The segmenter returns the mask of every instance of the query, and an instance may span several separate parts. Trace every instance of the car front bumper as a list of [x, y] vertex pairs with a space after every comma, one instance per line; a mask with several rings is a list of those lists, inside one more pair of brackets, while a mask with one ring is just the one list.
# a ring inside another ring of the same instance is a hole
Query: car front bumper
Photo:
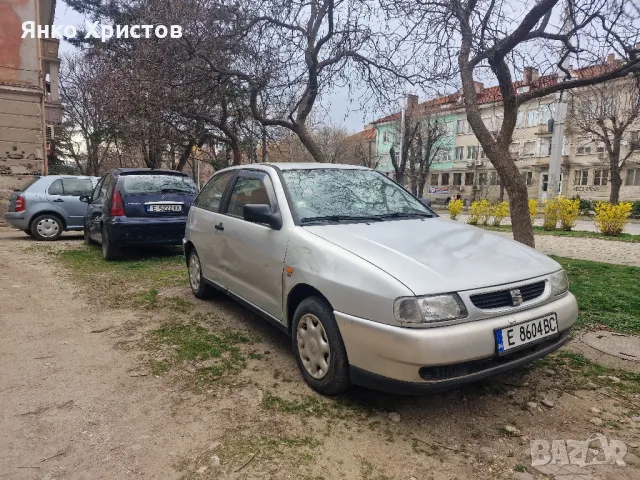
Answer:
[[27, 230], [29, 227], [29, 218], [27, 217], [25, 212], [5, 212], [4, 218], [7, 223], [14, 228], [22, 230]]
[[[474, 381], [523, 365], [554, 351], [568, 341], [569, 330], [577, 319], [578, 309], [576, 299], [570, 292], [557, 300], [527, 310], [488, 319], [467, 322], [449, 326], [426, 328], [405, 328], [383, 324], [351, 316], [338, 311], [334, 312], [346, 348], [354, 383], [397, 393], [419, 393], [423, 391], [436, 390]], [[541, 317], [550, 313], [557, 313], [559, 335], [547, 338], [542, 342], [502, 356], [497, 356], [494, 330]]]

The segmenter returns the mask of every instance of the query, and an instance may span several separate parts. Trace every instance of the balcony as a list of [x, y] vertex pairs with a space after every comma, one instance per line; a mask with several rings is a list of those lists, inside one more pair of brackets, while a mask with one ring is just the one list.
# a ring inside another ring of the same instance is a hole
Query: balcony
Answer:
[[59, 62], [59, 49], [60, 41], [56, 39], [41, 39], [41, 53], [43, 61], [50, 61]]
[[61, 103], [48, 100], [45, 100], [45, 123], [48, 125], [59, 125], [62, 123], [63, 109]]

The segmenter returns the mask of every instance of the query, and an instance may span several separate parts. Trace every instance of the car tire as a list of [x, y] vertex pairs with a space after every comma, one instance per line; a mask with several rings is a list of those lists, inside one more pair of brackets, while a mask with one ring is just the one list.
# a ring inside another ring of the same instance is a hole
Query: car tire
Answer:
[[104, 228], [101, 232], [102, 242], [102, 252], [104, 260], [109, 261], [114, 260], [118, 258], [120, 253], [119, 249], [110, 242], [107, 231]]
[[213, 287], [212, 287], [204, 281], [202, 274], [201, 263], [196, 249], [193, 247], [189, 254], [188, 261], [188, 268], [189, 282], [192, 292], [196, 298], [201, 299], [209, 298], [213, 295], [214, 291]]
[[39, 241], [55, 241], [59, 239], [64, 230], [64, 226], [60, 218], [52, 214], [44, 214], [36, 217], [32, 220], [29, 229], [35, 239]]
[[30, 229], [25, 229], [27, 230], [23, 230], [25, 234], [26, 234], [31, 237], [35, 237], [34, 236]]
[[84, 236], [84, 241], [85, 245], [91, 246], [96, 245], [96, 242], [92, 239], [90, 235], [89, 230], [86, 226], [83, 230]]
[[305, 299], [299, 304], [294, 313], [292, 329], [292, 339], [294, 354], [300, 370], [306, 382], [316, 391], [325, 395], [334, 395], [346, 391], [351, 385], [348, 359], [345, 347], [331, 307], [325, 300], [319, 297], [310, 297]]

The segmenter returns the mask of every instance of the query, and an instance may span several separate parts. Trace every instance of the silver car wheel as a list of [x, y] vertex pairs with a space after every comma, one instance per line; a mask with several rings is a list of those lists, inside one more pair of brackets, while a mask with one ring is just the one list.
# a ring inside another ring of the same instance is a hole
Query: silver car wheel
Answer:
[[60, 228], [58, 222], [51, 218], [43, 218], [36, 224], [36, 229], [39, 235], [45, 238], [50, 238], [56, 236], [58, 233]]
[[201, 279], [200, 274], [201, 267], [200, 264], [199, 259], [197, 255], [191, 255], [189, 262], [189, 278], [192, 289], [197, 292], [200, 288]]
[[297, 329], [297, 342], [299, 354], [306, 371], [314, 378], [319, 380], [323, 378], [327, 375], [330, 365], [330, 347], [326, 333], [321, 321], [314, 314], [304, 314], [299, 322]]

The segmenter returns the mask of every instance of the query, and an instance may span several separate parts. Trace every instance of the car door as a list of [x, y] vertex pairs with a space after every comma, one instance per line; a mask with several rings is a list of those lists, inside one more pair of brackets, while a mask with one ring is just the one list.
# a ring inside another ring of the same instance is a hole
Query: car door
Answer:
[[64, 197], [64, 193], [63, 186], [61, 178], [57, 178], [51, 183], [46, 187], [45, 195], [46, 199], [54, 210], [62, 217], [68, 225], [68, 220], [65, 213], [63, 204], [65, 203]]
[[200, 192], [189, 212], [188, 227], [189, 239], [193, 244], [199, 254], [203, 276], [209, 280], [218, 283], [221, 281], [218, 275], [218, 252], [221, 247], [217, 242], [221, 239], [216, 234], [215, 226], [222, 222], [223, 216], [219, 212], [222, 201], [230, 183], [236, 172], [232, 170], [220, 172], [213, 176]]
[[79, 228], [83, 227], [84, 218], [87, 208], [87, 204], [80, 201], [80, 196], [84, 196], [91, 195], [93, 188], [93, 181], [89, 178], [62, 178], [62, 195], [59, 200], [61, 200], [59, 204], [64, 213], [69, 228]]
[[108, 174], [101, 178], [94, 190], [86, 212], [86, 223], [88, 226], [91, 238], [96, 241], [101, 241], [101, 223], [104, 211], [104, 206], [107, 195], [108, 181], [112, 176]]
[[279, 320], [283, 319], [282, 300], [282, 291], [284, 260], [290, 231], [286, 229], [276, 230], [266, 225], [244, 221], [244, 206], [250, 204], [268, 204], [274, 212], [279, 211], [277, 200], [269, 174], [263, 171], [243, 170], [238, 174], [223, 207], [224, 215], [220, 223], [216, 225], [216, 242], [221, 245], [218, 255], [220, 283], [234, 293]]

